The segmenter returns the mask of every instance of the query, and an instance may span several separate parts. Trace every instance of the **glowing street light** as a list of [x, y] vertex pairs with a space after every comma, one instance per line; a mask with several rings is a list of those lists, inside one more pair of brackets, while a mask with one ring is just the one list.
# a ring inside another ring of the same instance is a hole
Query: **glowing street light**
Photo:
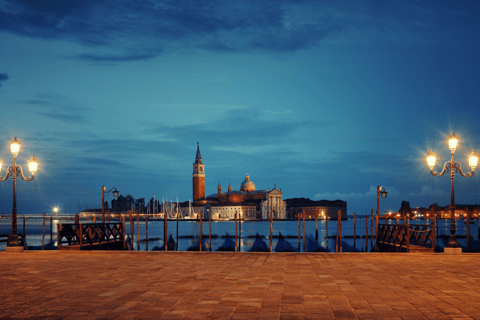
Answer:
[[456, 238], [455, 214], [454, 185], [455, 171], [459, 172], [464, 177], [472, 177], [478, 164], [478, 155], [473, 151], [470, 153], [468, 161], [471, 172], [465, 173], [463, 171], [460, 163], [454, 160], [454, 154], [457, 148], [459, 139], [453, 132], [448, 141], [448, 146], [451, 152], [451, 160], [446, 162], [445, 163], [443, 169], [440, 173], [433, 171], [436, 163], [436, 155], [431, 149], [426, 156], [427, 163], [432, 175], [439, 177], [444, 175], [446, 172], [450, 171], [451, 185], [450, 226], [450, 238], [446, 248], [456, 248], [459, 246]]
[[59, 211], [59, 208], [58, 207], [54, 207], [53, 210], [54, 214], [57, 215]]
[[[6, 181], [10, 175], [12, 175], [13, 183], [13, 199], [12, 222], [12, 229], [11, 234], [8, 235], [7, 245], [7, 249], [11, 247], [21, 247], [17, 232], [17, 220], [16, 197], [16, 182], [19, 175], [24, 181], [31, 181], [36, 173], [38, 168], [38, 164], [37, 160], [33, 156], [28, 162], [28, 167], [32, 177], [26, 177], [24, 176], [22, 167], [16, 164], [16, 159], [20, 151], [20, 142], [15, 138], [10, 144], [10, 149], [12, 154], [14, 158], [14, 163], [8, 167], [6, 175], [4, 177], [0, 177], [0, 181]], [[0, 172], [2, 167], [3, 162], [0, 159]]]

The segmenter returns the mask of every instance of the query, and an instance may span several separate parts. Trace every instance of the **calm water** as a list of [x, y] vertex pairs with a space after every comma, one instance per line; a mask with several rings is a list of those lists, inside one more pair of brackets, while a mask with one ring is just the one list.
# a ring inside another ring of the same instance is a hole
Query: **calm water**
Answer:
[[[351, 251], [355, 248], [360, 251], [371, 251], [371, 241], [365, 239], [365, 220], [357, 219], [356, 230], [357, 239], [353, 240], [354, 228], [353, 220], [342, 221], [343, 252]], [[248, 251], [254, 243], [257, 232], [262, 238], [269, 247], [270, 221], [243, 221], [241, 224], [240, 251]], [[178, 244], [179, 251], [185, 251], [198, 242], [200, 222], [196, 221], [179, 221]], [[276, 248], [279, 231], [293, 247], [298, 249], [298, 221], [273, 221], [273, 249]], [[212, 221], [212, 252], [224, 243], [226, 233], [235, 236], [235, 221]], [[41, 250], [43, 227], [43, 221], [41, 217], [37, 218], [27, 218], [26, 224], [27, 244]], [[325, 221], [318, 221], [318, 244], [332, 252], [335, 252], [335, 238], [330, 238], [336, 234], [337, 221], [328, 221], [328, 247], [327, 245]], [[163, 221], [148, 221], [149, 237], [148, 248], [150, 252], [154, 247], [160, 247], [164, 245], [164, 225]], [[305, 225], [305, 235], [315, 240], [315, 220], [306, 220]], [[146, 237], [145, 222], [140, 220], [140, 250], [146, 251]], [[3, 217], [0, 221], [0, 234], [6, 234], [11, 232], [11, 220]], [[439, 220], [439, 235], [449, 235], [449, 220]], [[167, 228], [168, 235], [172, 235], [175, 240], [177, 239], [176, 226], [176, 221], [168, 221]], [[457, 235], [466, 235], [466, 225], [464, 220], [457, 220]], [[472, 221], [470, 225], [472, 238], [478, 241], [478, 221]], [[71, 219], [67, 221], [53, 220], [53, 245], [56, 246], [56, 223], [72, 223]], [[45, 244], [50, 244], [50, 222], [47, 218], [45, 229]], [[203, 225], [203, 234], [208, 243], [209, 224], [207, 220]], [[138, 249], [137, 226], [135, 222], [134, 235], [134, 249]], [[420, 224], [431, 223], [424, 220], [411, 220], [410, 224]], [[18, 219], [18, 231], [23, 232], [23, 221]], [[130, 235], [130, 226], [127, 220], [126, 225], [126, 235]], [[460, 245], [466, 247], [466, 239], [458, 239]], [[5, 250], [6, 243], [0, 243], [0, 250]], [[300, 251], [303, 251], [303, 240], [300, 238]], [[439, 238], [439, 246], [444, 247], [443, 240]], [[395, 219], [387, 222], [395, 225]], [[370, 234], [370, 220], [368, 226]]]

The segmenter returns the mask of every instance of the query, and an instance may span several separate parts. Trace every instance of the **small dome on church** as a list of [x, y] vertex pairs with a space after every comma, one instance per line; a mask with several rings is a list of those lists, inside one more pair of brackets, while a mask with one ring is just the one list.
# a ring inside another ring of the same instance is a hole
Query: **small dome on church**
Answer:
[[255, 186], [253, 182], [251, 181], [250, 180], [248, 173], [247, 174], [245, 178], [245, 181], [242, 182], [240, 186], [240, 191], [249, 192], [255, 191]]

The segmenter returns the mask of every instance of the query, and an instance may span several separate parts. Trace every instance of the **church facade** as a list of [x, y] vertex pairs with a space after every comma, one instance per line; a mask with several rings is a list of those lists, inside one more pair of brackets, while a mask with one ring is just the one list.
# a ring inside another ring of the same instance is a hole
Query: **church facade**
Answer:
[[201, 155], [198, 143], [197, 144], [197, 151], [193, 167], [192, 179], [193, 199], [193, 207], [203, 206], [206, 214], [204, 218], [208, 219], [208, 214], [211, 214], [213, 219], [234, 219], [237, 213], [237, 218], [248, 219], [270, 219], [270, 215], [276, 219], [286, 219], [286, 203], [282, 199], [283, 194], [275, 185], [273, 189], [257, 190], [255, 185], [250, 179], [248, 172], [238, 190], [232, 190], [230, 183], [226, 192], [222, 192], [222, 187], [219, 182], [217, 189], [217, 193], [205, 196], [205, 177], [204, 164]]

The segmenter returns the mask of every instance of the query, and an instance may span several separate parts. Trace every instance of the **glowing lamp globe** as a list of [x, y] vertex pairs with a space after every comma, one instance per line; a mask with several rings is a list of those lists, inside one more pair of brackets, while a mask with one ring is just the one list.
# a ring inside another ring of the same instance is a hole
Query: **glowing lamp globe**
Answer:
[[472, 172], [474, 172], [478, 164], [478, 154], [476, 154], [474, 150], [473, 150], [471, 154], [469, 156], [469, 160], [468, 158], [470, 169], [471, 167]]
[[30, 173], [31, 173], [33, 177], [37, 171], [38, 165], [38, 163], [36, 159], [32, 156], [32, 157], [28, 162], [28, 166]]
[[435, 166], [436, 161], [436, 157], [435, 153], [433, 153], [431, 149], [430, 149], [429, 153], [426, 156], [427, 164], [432, 172]]
[[0, 159], [0, 170], [1, 172], [2, 165], [3, 163]]
[[15, 157], [19, 154], [20, 148], [20, 144], [16, 138], [15, 136], [15, 138], [10, 144], [11, 152], [14, 156]]
[[457, 149], [458, 140], [457, 136], [453, 133], [452, 134], [449, 138], [448, 141], [449, 148], [452, 153], [455, 153], [456, 147]]
[[115, 199], [116, 198], [117, 198], [119, 194], [119, 193], [120, 192], [115, 189], [112, 193]]

